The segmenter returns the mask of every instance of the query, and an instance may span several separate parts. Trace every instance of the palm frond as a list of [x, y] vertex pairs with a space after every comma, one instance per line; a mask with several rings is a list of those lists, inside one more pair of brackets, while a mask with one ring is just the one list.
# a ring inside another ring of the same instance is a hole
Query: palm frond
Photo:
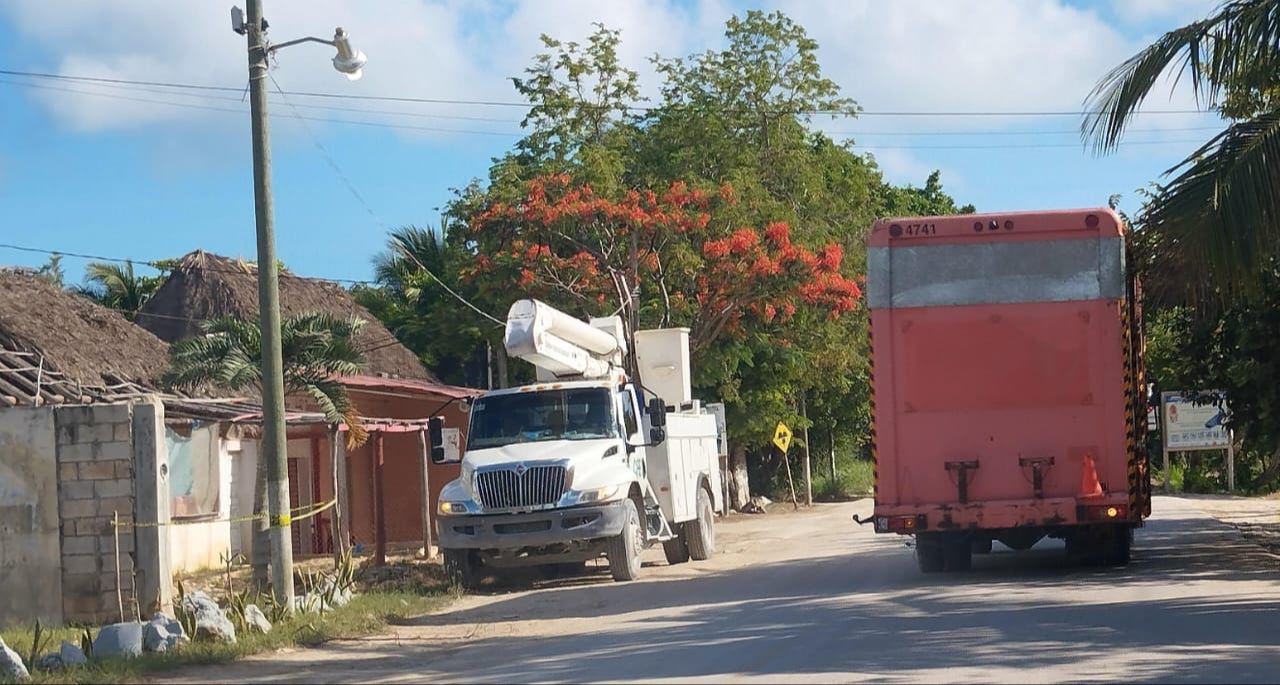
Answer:
[[1236, 0], [1222, 4], [1210, 17], [1170, 31], [1143, 50], [1113, 69], [1100, 80], [1085, 101], [1086, 114], [1080, 131], [1099, 153], [1114, 150], [1135, 113], [1170, 68], [1177, 68], [1175, 83], [1183, 77], [1189, 78], [1199, 103], [1210, 106], [1224, 90], [1242, 86], [1236, 80], [1239, 74], [1251, 72], [1251, 64], [1276, 64], [1280, 56], [1280, 3], [1275, 0]]
[[1181, 264], [1186, 285], [1203, 290], [1207, 287], [1231, 290], [1245, 286], [1276, 254], [1280, 230], [1280, 171], [1280, 111], [1273, 111], [1249, 120], [1233, 124], [1168, 173], [1178, 173], [1174, 180], [1162, 188], [1143, 215], [1144, 229], [1156, 233], [1154, 263], [1159, 266]]

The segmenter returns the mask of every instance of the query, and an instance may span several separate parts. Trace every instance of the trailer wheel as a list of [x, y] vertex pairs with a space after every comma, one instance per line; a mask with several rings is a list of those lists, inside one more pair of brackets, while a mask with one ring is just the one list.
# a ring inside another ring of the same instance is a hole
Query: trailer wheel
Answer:
[[1131, 550], [1133, 535], [1133, 529], [1128, 526], [1117, 526], [1114, 531], [1113, 539], [1110, 545], [1109, 554], [1106, 555], [1104, 563], [1111, 566], [1126, 566], [1131, 560]]
[[1123, 566], [1128, 564], [1131, 559], [1132, 527], [1125, 525], [1095, 525], [1078, 527], [1067, 539], [1067, 555], [1077, 557], [1081, 563], [1087, 566]]
[[944, 569], [944, 563], [943, 546], [935, 540], [921, 536], [917, 536], [915, 551], [916, 560], [920, 571], [924, 573], [938, 573]]
[[681, 534], [663, 543], [664, 552], [669, 565], [675, 565], [687, 562], [690, 558], [690, 551], [687, 542], [682, 534]]
[[972, 542], [967, 536], [957, 535], [949, 539], [945, 540], [942, 546], [945, 570], [953, 572], [962, 571], [968, 571], [972, 565]]
[[443, 549], [443, 565], [446, 577], [465, 590], [472, 590], [478, 586], [479, 576], [474, 550], [464, 549]]
[[624, 501], [625, 519], [623, 530], [616, 536], [609, 539], [607, 553], [611, 574], [615, 581], [633, 581], [639, 576], [641, 567], [640, 553], [643, 546], [643, 533], [634, 500], [628, 499]]
[[710, 497], [706, 489], [699, 486], [697, 497], [697, 520], [684, 522], [682, 537], [686, 538], [690, 555], [694, 560], [701, 561], [709, 559], [713, 556], [715, 551], [714, 514]]

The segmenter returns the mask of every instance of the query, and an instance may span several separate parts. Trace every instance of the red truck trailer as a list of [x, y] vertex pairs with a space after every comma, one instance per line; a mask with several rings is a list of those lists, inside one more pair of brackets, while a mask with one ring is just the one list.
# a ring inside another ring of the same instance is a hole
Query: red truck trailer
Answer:
[[1150, 481], [1143, 441], [1146, 418], [1139, 285], [1127, 258], [1128, 231], [1116, 213], [1104, 208], [886, 219], [874, 223], [868, 239], [866, 297], [870, 315], [875, 500], [873, 522], [877, 533], [915, 535], [917, 563], [923, 572], [969, 569], [973, 553], [990, 553], [993, 539], [1015, 550], [1026, 550], [1046, 536], [1064, 539], [1069, 554], [1091, 564], [1128, 564], [1133, 533], [1150, 513]]

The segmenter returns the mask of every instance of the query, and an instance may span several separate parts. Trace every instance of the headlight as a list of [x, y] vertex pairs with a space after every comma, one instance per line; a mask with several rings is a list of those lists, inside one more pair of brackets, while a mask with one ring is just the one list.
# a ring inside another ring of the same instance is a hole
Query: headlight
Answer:
[[468, 509], [465, 503], [457, 502], [453, 502], [441, 500], [439, 503], [439, 513], [443, 515], [462, 514], [467, 513]]
[[578, 503], [602, 502], [610, 500], [617, 496], [622, 489], [622, 485], [614, 485], [583, 491], [579, 494]]

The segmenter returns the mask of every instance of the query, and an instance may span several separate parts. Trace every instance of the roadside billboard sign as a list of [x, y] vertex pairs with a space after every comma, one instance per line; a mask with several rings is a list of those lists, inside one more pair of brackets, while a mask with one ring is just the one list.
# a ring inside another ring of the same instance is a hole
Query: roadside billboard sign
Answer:
[[1193, 402], [1189, 394], [1174, 392], [1163, 392], [1161, 406], [1163, 417], [1163, 438], [1166, 449], [1172, 451], [1229, 448], [1230, 436], [1225, 423], [1227, 407], [1224, 394], [1220, 392], [1209, 392], [1197, 393], [1202, 398], [1208, 397], [1217, 398], [1212, 402], [1200, 404]]

